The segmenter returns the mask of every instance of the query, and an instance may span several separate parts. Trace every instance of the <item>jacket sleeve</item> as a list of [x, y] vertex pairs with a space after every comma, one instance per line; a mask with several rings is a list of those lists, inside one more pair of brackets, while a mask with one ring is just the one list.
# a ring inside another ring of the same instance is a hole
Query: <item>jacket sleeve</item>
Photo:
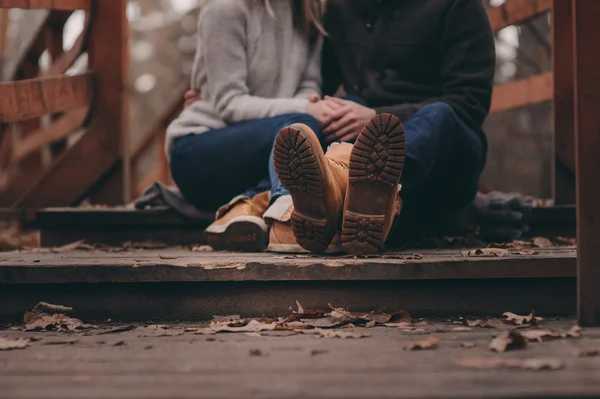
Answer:
[[246, 47], [247, 43], [246, 26], [247, 20], [243, 2], [236, 0], [220, 0], [209, 3], [199, 23], [199, 51], [203, 51], [204, 55], [208, 86], [215, 111], [224, 122], [231, 124], [251, 120], [267, 118], [288, 113], [305, 112], [309, 100], [300, 98], [274, 99], [259, 97], [250, 95], [247, 83], [247, 57]]
[[434, 102], [446, 102], [464, 122], [476, 131], [480, 129], [490, 109], [495, 67], [495, 44], [486, 8], [482, 0], [455, 0], [447, 12], [446, 19], [443, 28], [441, 51], [442, 66], [440, 76], [442, 84], [442, 96], [435, 98], [431, 98], [424, 102], [412, 104], [402, 104], [377, 108], [376, 111], [380, 113], [385, 112], [392, 113], [404, 121], [423, 107]]

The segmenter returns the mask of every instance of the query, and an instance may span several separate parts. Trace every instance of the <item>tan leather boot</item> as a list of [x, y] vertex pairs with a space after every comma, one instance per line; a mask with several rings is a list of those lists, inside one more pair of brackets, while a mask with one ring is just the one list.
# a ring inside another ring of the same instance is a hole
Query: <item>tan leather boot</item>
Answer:
[[238, 251], [251, 252], [263, 250], [266, 245], [268, 228], [262, 217], [268, 205], [269, 193], [265, 191], [251, 199], [247, 197], [237, 197], [217, 211], [216, 220], [206, 229], [206, 233], [208, 244], [216, 250]]
[[292, 196], [294, 208], [291, 218], [293, 232], [298, 244], [308, 251], [320, 253], [326, 252], [340, 225], [344, 200], [348, 178], [347, 166], [343, 166], [344, 158], [348, 163], [350, 150], [348, 148], [345, 155], [339, 155], [340, 160], [326, 158], [316, 134], [307, 126], [302, 124], [295, 124], [282, 130], [276, 138], [274, 155], [276, 171], [282, 183]]
[[344, 215], [342, 229], [342, 245], [347, 254], [372, 254], [377, 253], [382, 249], [391, 229], [394, 219], [401, 209], [402, 204], [398, 195], [399, 183], [404, 165], [406, 150], [405, 136], [402, 124], [395, 116], [388, 114], [380, 114], [367, 124], [356, 141], [350, 158], [349, 182], [344, 207]]
[[[291, 218], [294, 209], [293, 204], [280, 220], [273, 220], [271, 226], [269, 237], [268, 251], [282, 253], [307, 253], [308, 251], [300, 246], [294, 235], [292, 227]], [[338, 254], [343, 252], [341, 244], [341, 237], [339, 233], [335, 235], [325, 253], [330, 254]]]

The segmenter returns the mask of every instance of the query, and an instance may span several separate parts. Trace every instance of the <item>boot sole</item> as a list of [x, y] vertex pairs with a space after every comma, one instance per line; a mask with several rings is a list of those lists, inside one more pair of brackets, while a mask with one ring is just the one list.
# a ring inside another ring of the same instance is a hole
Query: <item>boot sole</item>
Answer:
[[282, 183], [292, 196], [294, 208], [291, 218], [293, 233], [299, 245], [308, 251], [321, 253], [326, 252], [336, 232], [336, 227], [328, 223], [325, 200], [326, 160], [320, 144], [314, 133], [305, 131], [309, 127], [301, 125], [293, 125], [282, 130], [276, 138], [274, 148], [274, 161], [277, 174]]
[[394, 201], [397, 194], [397, 185], [401, 177], [404, 166], [406, 151], [405, 135], [402, 123], [395, 116], [388, 114], [382, 114], [377, 116], [366, 125], [357, 140], [351, 153], [349, 173], [349, 183], [346, 198], [346, 204], [342, 230], [342, 246], [347, 254], [376, 254], [383, 248], [385, 237], [384, 228], [391, 201]]
[[251, 221], [234, 221], [227, 226], [223, 232], [217, 233], [206, 231], [207, 242], [214, 250], [219, 251], [248, 252], [259, 252], [264, 250], [268, 241], [266, 225], [263, 226]]

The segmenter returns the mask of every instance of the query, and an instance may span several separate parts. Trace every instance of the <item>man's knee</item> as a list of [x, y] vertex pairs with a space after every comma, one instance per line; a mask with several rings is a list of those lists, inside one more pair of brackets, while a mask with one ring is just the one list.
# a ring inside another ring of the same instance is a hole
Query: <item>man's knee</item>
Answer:
[[422, 108], [420, 112], [427, 114], [435, 115], [437, 118], [450, 119], [455, 119], [456, 115], [452, 107], [444, 102], [436, 102], [429, 104]]

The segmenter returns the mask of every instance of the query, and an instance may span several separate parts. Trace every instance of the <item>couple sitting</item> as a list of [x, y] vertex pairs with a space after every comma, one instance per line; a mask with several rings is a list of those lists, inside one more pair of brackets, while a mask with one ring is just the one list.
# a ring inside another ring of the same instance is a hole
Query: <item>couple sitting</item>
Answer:
[[[173, 179], [187, 200], [201, 210], [217, 209], [217, 219], [207, 230], [209, 242], [215, 249], [258, 251], [268, 242], [269, 250], [286, 252], [332, 252], [375, 253], [381, 249], [401, 208], [401, 220], [431, 220], [466, 206], [476, 195], [479, 177], [485, 163], [487, 144], [481, 127], [490, 107], [495, 59], [494, 42], [484, 3], [479, 0], [328, 0], [323, 11], [321, 0], [212, 0], [204, 7], [199, 24], [198, 46], [191, 84], [198, 96], [188, 94], [188, 106], [167, 130], [167, 148]], [[332, 97], [342, 85], [348, 96], [341, 98]]]

